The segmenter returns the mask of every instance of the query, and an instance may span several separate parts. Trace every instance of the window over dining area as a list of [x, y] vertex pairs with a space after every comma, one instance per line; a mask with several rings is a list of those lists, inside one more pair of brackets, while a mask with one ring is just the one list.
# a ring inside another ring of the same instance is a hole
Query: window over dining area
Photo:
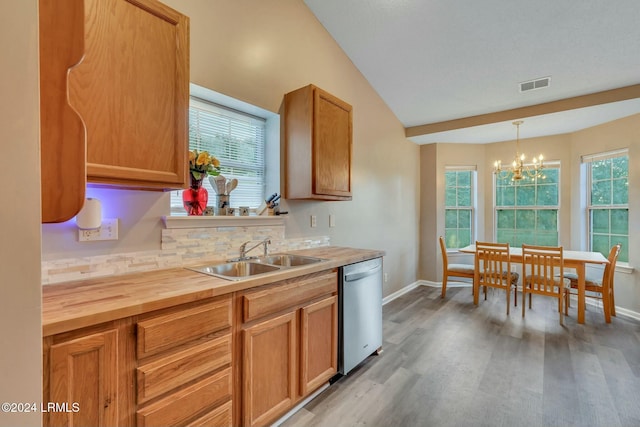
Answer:
[[512, 172], [502, 172], [495, 175], [495, 204], [496, 242], [508, 243], [512, 246], [521, 246], [522, 244], [556, 246], [559, 240], [558, 225], [560, 168], [559, 164], [547, 164], [540, 177], [532, 178], [528, 177], [521, 180], [512, 180]]
[[474, 216], [476, 170], [472, 167], [446, 167], [445, 172], [445, 240], [447, 248], [461, 248], [473, 243], [475, 215]]
[[619, 262], [629, 262], [629, 222], [628, 191], [629, 161], [628, 150], [623, 149], [610, 152], [596, 154], [582, 157], [587, 184], [588, 242], [590, 251], [600, 252], [606, 256], [612, 246], [618, 243], [622, 244], [619, 258]]

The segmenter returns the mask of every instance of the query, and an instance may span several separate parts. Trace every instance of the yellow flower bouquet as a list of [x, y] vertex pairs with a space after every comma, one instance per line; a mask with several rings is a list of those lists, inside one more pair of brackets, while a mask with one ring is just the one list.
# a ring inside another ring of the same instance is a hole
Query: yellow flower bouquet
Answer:
[[220, 174], [220, 162], [216, 157], [211, 155], [206, 151], [199, 151], [196, 149], [189, 151], [189, 164], [190, 172], [194, 179], [201, 180], [208, 175], [216, 176]]

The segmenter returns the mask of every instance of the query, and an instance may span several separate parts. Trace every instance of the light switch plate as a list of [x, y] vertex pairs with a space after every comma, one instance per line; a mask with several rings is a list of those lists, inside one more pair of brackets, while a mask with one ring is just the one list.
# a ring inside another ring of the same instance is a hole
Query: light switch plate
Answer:
[[329, 227], [335, 227], [335, 215], [333, 214], [329, 214]]
[[311, 227], [314, 228], [317, 226], [317, 220], [316, 215], [311, 215]]

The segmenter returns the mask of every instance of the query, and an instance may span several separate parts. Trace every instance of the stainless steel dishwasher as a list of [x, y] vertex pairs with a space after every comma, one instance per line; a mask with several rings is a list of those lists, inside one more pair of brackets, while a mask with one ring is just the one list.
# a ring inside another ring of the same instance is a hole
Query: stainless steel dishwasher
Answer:
[[339, 294], [339, 323], [340, 327], [339, 364], [339, 372], [345, 375], [370, 355], [380, 349], [382, 345], [382, 258], [376, 258], [342, 267]]

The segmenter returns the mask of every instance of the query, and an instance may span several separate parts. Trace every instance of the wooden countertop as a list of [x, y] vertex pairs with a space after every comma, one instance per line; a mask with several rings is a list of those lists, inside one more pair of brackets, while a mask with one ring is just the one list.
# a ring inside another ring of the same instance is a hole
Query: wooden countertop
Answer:
[[383, 256], [383, 251], [330, 246], [318, 248], [286, 252], [322, 258], [326, 261], [305, 266], [281, 270], [238, 281], [231, 281], [180, 268], [84, 280], [43, 286], [42, 295], [42, 336], [47, 336], [139, 314], [267, 284], [282, 280]]

